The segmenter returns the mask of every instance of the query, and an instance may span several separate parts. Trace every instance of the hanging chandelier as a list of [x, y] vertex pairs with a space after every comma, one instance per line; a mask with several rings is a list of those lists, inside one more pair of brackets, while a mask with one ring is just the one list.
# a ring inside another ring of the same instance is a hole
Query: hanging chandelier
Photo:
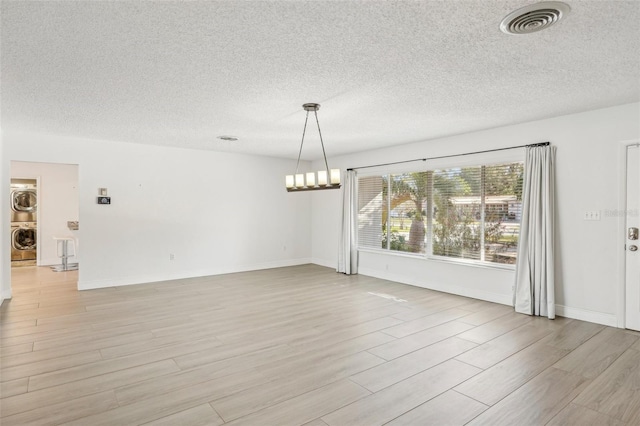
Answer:
[[[328, 165], [323, 141], [317, 114], [320, 105], [315, 103], [304, 103], [303, 108], [306, 112], [305, 124], [303, 130], [301, 143], [295, 173], [292, 175], [287, 175], [285, 180], [287, 192], [294, 192], [315, 190], [336, 189], [340, 188], [340, 169], [329, 169]], [[325, 165], [325, 170], [320, 170], [316, 172], [299, 173], [299, 166], [309, 114], [310, 110], [314, 112], [319, 134]]]

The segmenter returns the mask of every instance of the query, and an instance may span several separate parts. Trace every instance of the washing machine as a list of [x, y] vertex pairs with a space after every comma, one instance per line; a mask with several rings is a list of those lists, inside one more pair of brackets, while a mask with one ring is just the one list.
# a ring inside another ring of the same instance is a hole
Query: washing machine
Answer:
[[12, 179], [10, 192], [11, 198], [11, 223], [20, 222], [37, 222], [37, 192], [36, 181], [31, 179]]
[[24, 223], [12, 223], [11, 230], [11, 255], [12, 265], [14, 262], [33, 261], [37, 260], [37, 227], [35, 222], [26, 222]]
[[12, 178], [10, 189], [11, 221], [11, 254], [12, 266], [24, 266], [34, 264], [37, 259], [37, 210], [38, 206], [37, 187], [37, 181], [33, 179]]

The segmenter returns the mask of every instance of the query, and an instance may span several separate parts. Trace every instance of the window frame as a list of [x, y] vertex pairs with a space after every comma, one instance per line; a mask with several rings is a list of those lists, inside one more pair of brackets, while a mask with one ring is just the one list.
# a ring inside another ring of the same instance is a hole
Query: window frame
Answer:
[[[486, 166], [494, 166], [512, 163], [524, 163], [524, 149], [512, 149], [514, 150], [495, 153], [470, 154], [460, 158], [452, 157], [443, 158], [442, 161], [433, 161], [427, 166], [423, 164], [419, 167], [407, 168], [392, 167], [387, 169], [377, 168], [362, 174], [358, 173], [357, 179], [376, 176], [386, 177], [389, 182], [391, 176], [417, 172], [432, 172], [443, 169], [481, 167], [483, 171]], [[481, 250], [482, 260], [455, 257], [433, 254], [433, 194], [432, 182], [425, 201], [425, 208], [428, 212], [425, 216], [425, 253], [416, 253], [385, 248], [361, 247], [359, 241], [357, 249], [360, 252], [365, 252], [448, 263], [458, 264], [464, 266], [494, 269], [515, 270], [515, 264], [499, 263], [484, 260], [485, 250]], [[485, 225], [485, 210], [481, 207], [482, 223], [481, 237], [484, 241]], [[484, 194], [485, 176], [482, 172], [482, 183], [483, 189], [481, 199], [483, 207], [486, 201], [486, 194]], [[521, 218], [517, 225], [521, 226]]]

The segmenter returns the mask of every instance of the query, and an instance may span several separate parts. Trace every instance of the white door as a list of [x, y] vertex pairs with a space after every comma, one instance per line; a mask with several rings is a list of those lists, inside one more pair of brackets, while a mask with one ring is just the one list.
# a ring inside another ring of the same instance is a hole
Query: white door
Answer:
[[627, 192], [625, 240], [626, 248], [625, 253], [626, 267], [626, 298], [626, 317], [625, 322], [627, 328], [640, 331], [640, 238], [638, 234], [640, 226], [640, 146], [636, 145], [627, 147], [627, 169], [626, 184]]

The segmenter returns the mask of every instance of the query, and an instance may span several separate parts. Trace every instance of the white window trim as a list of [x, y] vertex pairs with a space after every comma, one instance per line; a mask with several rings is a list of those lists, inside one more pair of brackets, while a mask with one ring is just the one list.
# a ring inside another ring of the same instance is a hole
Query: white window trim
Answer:
[[[511, 150], [465, 155], [429, 160], [413, 167], [407, 167], [400, 169], [396, 167], [385, 168], [381, 167], [358, 174], [358, 178], [363, 177], [383, 175], [389, 175], [449, 168], [480, 166], [524, 161], [524, 148]], [[417, 254], [386, 249], [378, 249], [367, 247], [358, 247], [358, 252], [367, 252], [392, 256], [462, 265], [479, 268], [515, 271], [515, 265], [476, 260], [434, 255], [430, 253]], [[426, 242], [425, 248], [426, 250], [430, 242]]]
[[454, 264], [479, 268], [515, 271], [515, 265], [511, 264], [505, 264], [482, 261], [449, 257], [443, 256], [424, 254], [417, 254], [392, 250], [368, 248], [358, 248], [358, 252], [371, 253], [379, 255], [386, 255], [396, 257], [401, 257], [424, 261], [440, 262], [450, 264]]

